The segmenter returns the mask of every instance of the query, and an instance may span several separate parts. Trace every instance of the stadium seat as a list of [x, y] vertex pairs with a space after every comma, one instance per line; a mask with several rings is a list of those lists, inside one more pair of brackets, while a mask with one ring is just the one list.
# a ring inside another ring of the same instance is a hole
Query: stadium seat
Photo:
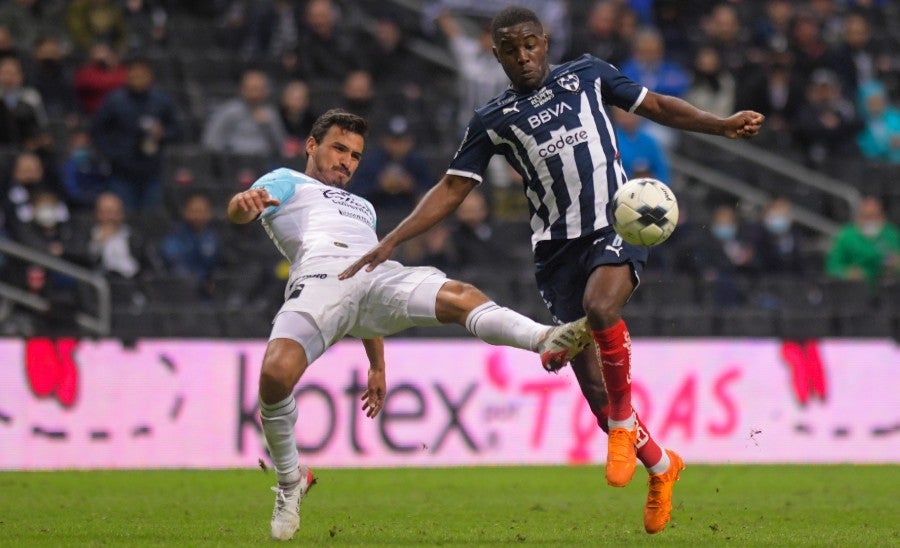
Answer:
[[709, 310], [689, 306], [685, 307], [677, 306], [658, 310], [656, 314], [660, 336], [675, 337], [708, 337], [715, 335], [715, 318]]
[[718, 334], [723, 336], [736, 337], [773, 337], [777, 335], [777, 330], [774, 311], [762, 309], [742, 307], [721, 310], [718, 315]]

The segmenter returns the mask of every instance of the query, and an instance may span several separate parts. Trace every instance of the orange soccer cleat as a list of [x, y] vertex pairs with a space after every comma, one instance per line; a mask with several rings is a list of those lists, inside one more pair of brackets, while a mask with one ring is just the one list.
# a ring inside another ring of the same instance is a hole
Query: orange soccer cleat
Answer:
[[670, 462], [669, 468], [663, 473], [650, 475], [648, 480], [649, 484], [648, 495], [644, 513], [644, 524], [646, 532], [650, 534], [655, 534], [663, 530], [670, 519], [670, 514], [672, 506], [672, 494], [674, 485], [680, 476], [680, 471], [685, 468], [682, 458], [673, 451], [666, 449]]
[[636, 426], [631, 431], [623, 428], [614, 428], [610, 430], [608, 437], [608, 451], [606, 465], [606, 478], [609, 485], [616, 487], [624, 487], [629, 483], [635, 473], [636, 465], [636, 442], [637, 430]]

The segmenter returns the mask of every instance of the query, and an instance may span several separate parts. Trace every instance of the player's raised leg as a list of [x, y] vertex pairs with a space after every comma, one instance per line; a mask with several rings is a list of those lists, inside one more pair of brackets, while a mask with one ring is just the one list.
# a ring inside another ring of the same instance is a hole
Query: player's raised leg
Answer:
[[[272, 338], [267, 347], [260, 376], [259, 387], [261, 415], [263, 430], [279, 483], [273, 489], [277, 495], [271, 521], [271, 534], [274, 539], [285, 540], [292, 538], [300, 523], [299, 510], [303, 497], [315, 482], [312, 472], [305, 466], [300, 467], [295, 432], [295, 426], [298, 418], [296, 402], [293, 395], [293, 389], [308, 365], [306, 353], [302, 345], [294, 340], [283, 338]], [[273, 336], [277, 335], [278, 323], [277, 318]]]
[[470, 284], [449, 279], [437, 293], [435, 305], [435, 316], [441, 323], [456, 323], [463, 326], [471, 333], [480, 339], [491, 344], [509, 346], [538, 352], [541, 356], [542, 366], [551, 371], [558, 370], [591, 343], [586, 321], [582, 319], [555, 327], [540, 324], [511, 309], [499, 306], [478, 289]]

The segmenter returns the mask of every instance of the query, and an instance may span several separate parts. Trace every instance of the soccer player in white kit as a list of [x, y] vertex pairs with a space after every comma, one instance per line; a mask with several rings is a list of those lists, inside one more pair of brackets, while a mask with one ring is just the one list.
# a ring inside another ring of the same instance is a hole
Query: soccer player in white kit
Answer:
[[413, 326], [431, 326], [455, 322], [483, 341], [497, 345], [506, 345], [539, 352], [544, 368], [554, 371], [591, 343], [585, 318], [555, 327], [543, 325], [495, 303], [474, 286], [447, 278], [441, 271], [430, 267], [406, 267], [392, 260], [348, 280], [338, 280], [338, 275], [378, 243], [375, 229], [376, 213], [369, 201], [344, 190], [357, 167], [363, 151], [367, 122], [357, 116], [335, 108], [318, 117], [306, 142], [307, 164], [305, 173], [279, 168], [261, 177], [249, 189], [234, 196], [228, 204], [228, 220], [242, 225], [258, 218], [277, 247], [292, 264], [283, 305], [274, 320], [261, 371], [259, 386], [262, 425], [278, 479], [271, 529], [273, 539], [289, 540], [299, 527], [299, 505], [315, 479], [308, 466], [300, 466], [295, 434], [297, 408], [292, 391], [307, 367], [330, 346], [348, 334], [362, 339], [370, 366], [362, 407], [368, 417], [375, 417], [383, 406], [386, 390], [383, 337]]

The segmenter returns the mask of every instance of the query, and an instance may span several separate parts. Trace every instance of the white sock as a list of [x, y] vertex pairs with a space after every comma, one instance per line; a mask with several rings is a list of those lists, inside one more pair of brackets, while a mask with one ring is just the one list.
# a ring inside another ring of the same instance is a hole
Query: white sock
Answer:
[[465, 324], [466, 329], [475, 336], [489, 344], [509, 346], [527, 350], [536, 351], [539, 343], [543, 337], [550, 328], [534, 321], [510, 309], [498, 305], [491, 300], [473, 309], [467, 317]]
[[297, 448], [295, 433], [295, 426], [298, 416], [297, 404], [292, 394], [283, 400], [273, 404], [266, 404], [260, 400], [261, 418], [264, 433], [276, 473], [278, 482], [285, 485], [295, 483], [300, 480], [299, 463], [299, 454]]
[[658, 463], [652, 466], [647, 467], [648, 473], [652, 475], [660, 474], [666, 472], [669, 468], [670, 464], [670, 460], [668, 454], [665, 449], [661, 447], [662, 451], [662, 457]]
[[636, 424], [636, 415], [633, 411], [632, 414], [626, 419], [622, 420], [618, 420], [608, 419], [608, 428], [611, 430], [615, 428], [622, 428], [626, 430], [630, 431], [634, 429]]

